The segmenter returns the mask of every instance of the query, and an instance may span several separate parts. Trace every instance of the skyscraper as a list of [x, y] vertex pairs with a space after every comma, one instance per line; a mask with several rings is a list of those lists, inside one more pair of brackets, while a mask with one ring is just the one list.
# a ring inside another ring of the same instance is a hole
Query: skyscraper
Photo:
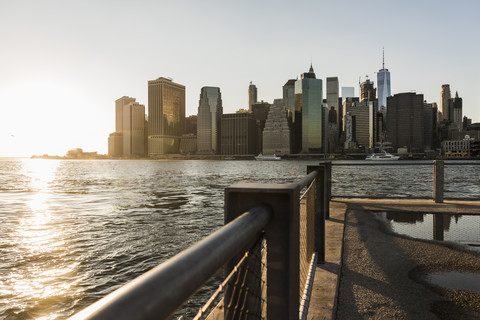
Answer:
[[185, 86], [173, 82], [171, 79], [161, 77], [155, 80], [148, 81], [148, 112], [149, 116], [148, 137], [148, 151], [149, 155], [154, 157], [159, 155], [179, 153], [180, 138], [184, 131], [185, 117]]
[[263, 143], [262, 152], [265, 154], [273, 154], [282, 155], [290, 153], [290, 129], [288, 121], [287, 110], [283, 105], [283, 101], [276, 100], [270, 108], [263, 132]]
[[459, 97], [458, 92], [456, 92], [455, 97], [456, 98], [453, 98], [451, 102], [452, 112], [453, 117], [452, 120], [457, 126], [459, 130], [462, 130], [463, 126], [463, 116], [462, 111], [463, 105], [462, 98]]
[[437, 129], [437, 103], [426, 103], [425, 101], [424, 106], [424, 146], [425, 150], [435, 150], [437, 143], [437, 133], [436, 135]]
[[376, 98], [376, 91], [374, 87], [374, 82], [367, 78], [360, 86], [361, 92], [361, 102], [370, 101], [374, 101]]
[[221, 147], [221, 153], [224, 155], [252, 155], [256, 154], [257, 142], [257, 127], [256, 120], [251, 113], [243, 113], [224, 114], [222, 116]]
[[440, 111], [442, 114], [443, 120], [445, 120], [452, 121], [452, 117], [450, 109], [450, 104], [449, 100], [451, 99], [450, 85], [448, 84], [443, 84], [441, 87], [440, 109]]
[[216, 154], [220, 153], [220, 143], [221, 119], [223, 112], [222, 102], [220, 88], [216, 87], [203, 87], [201, 91], [198, 110], [197, 125], [197, 153], [202, 154]]
[[129, 157], [133, 155], [140, 156], [145, 156], [145, 106], [136, 102], [130, 102], [129, 104], [123, 106], [123, 127], [122, 131], [123, 139], [123, 156]]
[[123, 107], [131, 103], [136, 101], [136, 99], [131, 97], [125, 96], [123, 96], [115, 101], [115, 131], [118, 133], [122, 132], [123, 128]]
[[[362, 146], [366, 148], [373, 148], [375, 144], [376, 122], [376, 112], [373, 101], [366, 102], [358, 102], [358, 99], [354, 98], [348, 98], [344, 103], [346, 118], [345, 123], [346, 141], [356, 142], [357, 146]], [[349, 129], [347, 123], [351, 124]]]
[[339, 84], [338, 77], [327, 77], [326, 82], [327, 100], [327, 104], [330, 111], [332, 106], [333, 107], [335, 112], [336, 112], [336, 121], [337, 127], [339, 124], [340, 113], [339, 110]]
[[382, 67], [377, 74], [378, 97], [378, 111], [381, 111], [383, 105], [386, 109], [387, 105], [387, 97], [391, 96], [390, 74], [389, 70], [385, 68], [384, 60], [384, 56], [383, 55]]
[[295, 109], [295, 79], [289, 79], [285, 84], [283, 87], [283, 102], [286, 109], [293, 113]]
[[[323, 135], [322, 134], [323, 125], [322, 121], [323, 103], [323, 81], [320, 79], [317, 80], [312, 66], [310, 66], [309, 72], [304, 73], [301, 75], [301, 79], [295, 82], [295, 110], [296, 114], [301, 114], [301, 153], [317, 153], [321, 152]], [[298, 138], [294, 139], [298, 144]], [[296, 126], [298, 123], [297, 118], [296, 120]]]
[[124, 156], [125, 157], [129, 157], [133, 155], [142, 156], [146, 155], [145, 144], [145, 106], [138, 103], [135, 98], [124, 96], [115, 101], [115, 125], [116, 131], [109, 136], [109, 155], [116, 157]]
[[251, 81], [248, 90], [249, 102], [248, 100], [249, 106], [249, 111], [251, 111], [252, 105], [256, 103], [257, 103], [257, 90], [256, 86], [252, 84], [252, 82]]
[[424, 98], [423, 94], [409, 93], [401, 93], [387, 98], [388, 102], [387, 123], [387, 131], [389, 140], [392, 142], [392, 146], [395, 150], [401, 147], [407, 147], [410, 152], [423, 152], [425, 144], [424, 139]]

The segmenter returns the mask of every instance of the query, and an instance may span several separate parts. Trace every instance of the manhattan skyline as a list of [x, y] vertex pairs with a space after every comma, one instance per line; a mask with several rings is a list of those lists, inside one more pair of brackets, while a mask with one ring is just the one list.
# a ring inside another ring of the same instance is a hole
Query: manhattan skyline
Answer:
[[87, 151], [107, 152], [107, 136], [114, 131], [115, 99], [128, 95], [147, 107], [148, 81], [160, 77], [169, 77], [186, 87], [186, 115], [197, 114], [200, 89], [206, 86], [220, 87], [224, 113], [232, 113], [241, 108], [248, 108], [248, 87], [251, 80], [258, 90], [258, 99], [270, 102], [282, 96], [282, 87], [288, 79], [297, 78], [313, 64], [317, 78], [322, 79], [325, 93], [326, 77], [338, 77], [340, 87], [354, 87], [357, 97], [359, 80], [364, 81], [367, 74], [377, 87], [376, 74], [382, 66], [382, 48], [385, 48], [385, 68], [390, 70], [392, 94], [413, 91], [424, 94], [425, 100], [439, 104], [441, 84], [449, 84], [453, 94], [457, 91], [463, 99], [463, 114], [480, 123], [480, 63], [476, 55], [480, 48], [475, 36], [480, 29], [480, 23], [476, 17], [480, 5], [473, 1], [459, 1], [454, 4], [444, 1], [386, 3], [382, 1], [371, 1], [368, 6], [354, 1], [331, 3], [277, 1], [229, 3], [219, 1], [164, 3], [149, 1], [105, 1], [101, 3], [65, 1], [18, 1], [0, 3], [0, 34], [3, 40], [2, 47], [0, 94], [2, 115], [0, 119], [0, 156], [27, 156], [46, 153], [62, 155], [72, 148], [80, 147]]

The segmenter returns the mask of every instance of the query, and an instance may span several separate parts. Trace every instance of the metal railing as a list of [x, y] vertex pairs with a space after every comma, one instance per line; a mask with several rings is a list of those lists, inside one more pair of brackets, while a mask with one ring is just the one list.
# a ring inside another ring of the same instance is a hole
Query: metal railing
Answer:
[[[225, 189], [224, 226], [203, 240], [130, 282], [75, 315], [70, 319], [163, 319], [171, 317], [178, 308], [223, 266], [227, 278], [217, 291], [224, 289], [224, 319], [252, 318], [289, 319], [298, 318], [301, 311], [305, 315], [308, 310], [300, 301], [310, 280], [311, 271], [307, 270], [315, 267], [313, 261], [324, 262], [325, 252], [325, 218], [328, 214], [331, 163], [326, 161], [318, 166], [308, 166], [306, 177], [295, 183], [287, 184], [237, 184]], [[307, 190], [301, 198], [301, 190]], [[318, 256], [314, 256], [314, 251], [318, 251]]]
[[[446, 195], [445, 188], [446, 181], [445, 176], [445, 167], [448, 166], [476, 165], [480, 165], [480, 161], [464, 161], [466, 162], [437, 160], [429, 161], [405, 161], [380, 161], [376, 162], [368, 161], [357, 161], [353, 162], [349, 161], [341, 162], [332, 162], [332, 167], [342, 167], [346, 166], [357, 167], [367, 166], [371, 167], [380, 166], [432, 166], [432, 197], [422, 196], [417, 194], [412, 198], [419, 199], [431, 199], [438, 203], [443, 203], [444, 199], [453, 200], [478, 200], [478, 198], [460, 197], [454, 197]], [[405, 199], [405, 196], [385, 195], [367, 195], [337, 194], [331, 194], [331, 198], [355, 198], [378, 199]], [[332, 171], [330, 167], [329, 176], [329, 180], [332, 181]], [[375, 183], [374, 179], [371, 183]]]

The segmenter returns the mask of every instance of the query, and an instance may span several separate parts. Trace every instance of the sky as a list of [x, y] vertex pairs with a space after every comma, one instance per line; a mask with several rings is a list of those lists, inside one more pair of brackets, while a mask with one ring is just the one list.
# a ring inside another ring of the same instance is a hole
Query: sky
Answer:
[[0, 156], [61, 155], [74, 148], [106, 154], [108, 150], [108, 135], [115, 130], [115, 100], [123, 96], [135, 97], [148, 111], [147, 82], [160, 77], [172, 77], [173, 81], [186, 86], [186, 115], [197, 114], [200, 91], [203, 86], [215, 86], [221, 89], [224, 113], [231, 113], [248, 105], [248, 86], [251, 80], [258, 88], [258, 99], [272, 103], [274, 99], [282, 97], [282, 87], [288, 80], [297, 78], [313, 64], [317, 79], [338, 76], [340, 85], [354, 87], [357, 96], [359, 83], [368, 77], [376, 83], [376, 73], [382, 66], [382, 48], [385, 52], [385, 66], [391, 73], [392, 94], [413, 91], [424, 94], [425, 101], [439, 103], [441, 84], [449, 84], [453, 95], [457, 91], [463, 99], [463, 114], [480, 123], [480, 40], [479, 1], [408, 0], [398, 1], [379, 0], [363, 1], [282, 1], [258, 0], [186, 1], [66, 0], [50, 1], [0, 0]]

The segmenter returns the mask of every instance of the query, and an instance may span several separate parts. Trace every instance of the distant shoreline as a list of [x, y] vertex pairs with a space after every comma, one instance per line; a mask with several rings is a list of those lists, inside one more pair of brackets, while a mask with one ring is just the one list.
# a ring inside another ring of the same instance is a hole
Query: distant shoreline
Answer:
[[[255, 160], [255, 155], [192, 155], [170, 154], [169, 155], [150, 157], [133, 157], [129, 158], [117, 157], [110, 157], [107, 155], [93, 155], [73, 157], [50, 155], [36, 155], [29, 157], [0, 157], [0, 160], [11, 160], [34, 159], [68, 160], [123, 160], [130, 161], [134, 160], [151, 161], [164, 161], [187, 160], [201, 160], [224, 161], [247, 160]], [[359, 154], [337, 155], [332, 155], [326, 159], [323, 154], [301, 154], [283, 155], [281, 160], [331, 160], [364, 160], [368, 153], [357, 153]], [[406, 157], [400, 160], [480, 160], [480, 158], [470, 157], [455, 158], [451, 157], [443, 157], [439, 156], [435, 157], [427, 157], [423, 154], [415, 154], [410, 158]]]

